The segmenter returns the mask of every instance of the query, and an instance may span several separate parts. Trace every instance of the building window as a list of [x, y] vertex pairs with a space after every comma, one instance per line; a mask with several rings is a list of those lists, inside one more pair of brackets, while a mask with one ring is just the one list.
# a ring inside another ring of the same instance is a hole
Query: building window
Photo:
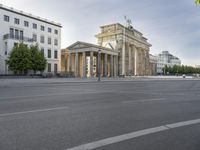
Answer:
[[43, 26], [41, 26], [41, 31], [45, 31], [45, 27]]
[[8, 43], [6, 41], [5, 43], [5, 55], [7, 55], [8, 47]]
[[10, 37], [13, 38], [14, 38], [14, 29], [12, 28], [10, 28]]
[[51, 72], [51, 63], [48, 63], [48, 72]]
[[51, 38], [48, 38], [48, 44], [51, 44]]
[[16, 24], [20, 24], [20, 20], [18, 18], [14, 18], [14, 23]]
[[56, 64], [54, 64], [54, 73], [57, 73], [58, 69], [58, 65]]
[[51, 58], [51, 51], [52, 50], [48, 49], [48, 58]]
[[44, 43], [45, 40], [43, 35], [42, 37], [41, 35], [40, 39], [40, 43]]
[[32, 39], [33, 37], [33, 42], [37, 42], [37, 35], [35, 34], [33, 34]]
[[27, 27], [29, 26], [29, 22], [28, 21], [24, 21], [24, 26]]
[[55, 29], [54, 32], [54, 34], [58, 34], [58, 30]]
[[4, 16], [4, 21], [9, 22], [9, 16], [5, 15]]
[[58, 57], [58, 51], [56, 49], [54, 52], [54, 58], [57, 59]]
[[23, 40], [24, 39], [23, 32], [24, 31], [20, 30], [20, 40]]
[[37, 24], [33, 23], [33, 29], [37, 29]]
[[15, 29], [15, 38], [18, 39], [19, 39], [19, 30]]
[[48, 32], [51, 33], [51, 28], [48, 28]]
[[44, 48], [41, 48], [41, 52], [44, 56]]
[[58, 44], [58, 40], [56, 39], [54, 39], [54, 45], [57, 46]]

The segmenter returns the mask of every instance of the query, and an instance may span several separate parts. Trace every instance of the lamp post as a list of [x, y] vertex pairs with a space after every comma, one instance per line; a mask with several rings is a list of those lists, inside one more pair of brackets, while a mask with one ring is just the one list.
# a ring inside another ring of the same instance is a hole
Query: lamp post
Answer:
[[100, 69], [101, 65], [101, 50], [99, 48], [98, 53], [98, 81], [101, 81], [100, 77], [101, 75], [101, 67]]

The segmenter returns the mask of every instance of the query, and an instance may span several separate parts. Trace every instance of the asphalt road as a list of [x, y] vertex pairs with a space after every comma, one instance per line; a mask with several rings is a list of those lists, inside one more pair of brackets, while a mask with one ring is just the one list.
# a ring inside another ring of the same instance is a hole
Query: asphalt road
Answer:
[[[71, 148], [71, 150], [86, 150], [85, 144], [95, 150], [190, 150], [199, 150], [200, 148], [200, 111], [200, 80], [145, 80], [127, 81], [91, 82], [47, 82], [43, 83], [31, 81], [24, 84], [12, 84], [12, 80], [5, 86], [0, 86], [0, 150], [67, 150]], [[175, 124], [177, 123], [181, 124], [180, 126], [171, 128], [170, 124]], [[155, 132], [151, 133], [148, 131], [155, 127]], [[197, 120], [196, 123], [187, 123], [187, 121], [196, 122], [190, 120]], [[158, 128], [165, 128], [159, 132]]]

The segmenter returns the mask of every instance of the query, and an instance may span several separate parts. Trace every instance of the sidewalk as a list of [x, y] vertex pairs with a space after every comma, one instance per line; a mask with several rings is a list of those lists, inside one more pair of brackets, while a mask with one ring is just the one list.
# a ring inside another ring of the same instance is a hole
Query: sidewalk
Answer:
[[[98, 78], [17, 78], [7, 79], [3, 78], [5, 79], [0, 79], [0, 87], [25, 86], [33, 86], [37, 85], [38, 86], [44, 84], [52, 84], [77, 83], [98, 83]], [[121, 78], [117, 77], [113, 78], [101, 78], [101, 82], [123, 82], [140, 81], [155, 81], [174, 80], [199, 80], [198, 78], [186, 77], [187, 78], [172, 76], [131, 76], [129, 77]]]

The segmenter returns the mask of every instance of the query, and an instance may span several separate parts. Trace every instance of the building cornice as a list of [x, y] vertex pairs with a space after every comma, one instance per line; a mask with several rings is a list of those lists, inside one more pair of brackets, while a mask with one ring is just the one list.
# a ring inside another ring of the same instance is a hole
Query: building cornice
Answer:
[[123, 25], [119, 23], [113, 23], [115, 24], [104, 25], [99, 27], [102, 28], [112, 26], [113, 26], [117, 25], [123, 27], [121, 28], [126, 28], [126, 30], [128, 30], [132, 32], [136, 32], [141, 35], [144, 35], [142, 33], [135, 29], [132, 30], [127, 27], [126, 27]]
[[0, 9], [10, 12], [20, 15], [26, 17], [37, 20], [38, 21], [40, 21], [48, 24], [62, 28], [61, 24], [60, 23], [56, 23], [52, 21], [50, 21], [46, 19], [41, 18], [36, 16], [34, 16], [31, 14], [25, 13], [25, 12], [14, 9], [11, 7], [7, 7], [1, 4], [0, 5]]

